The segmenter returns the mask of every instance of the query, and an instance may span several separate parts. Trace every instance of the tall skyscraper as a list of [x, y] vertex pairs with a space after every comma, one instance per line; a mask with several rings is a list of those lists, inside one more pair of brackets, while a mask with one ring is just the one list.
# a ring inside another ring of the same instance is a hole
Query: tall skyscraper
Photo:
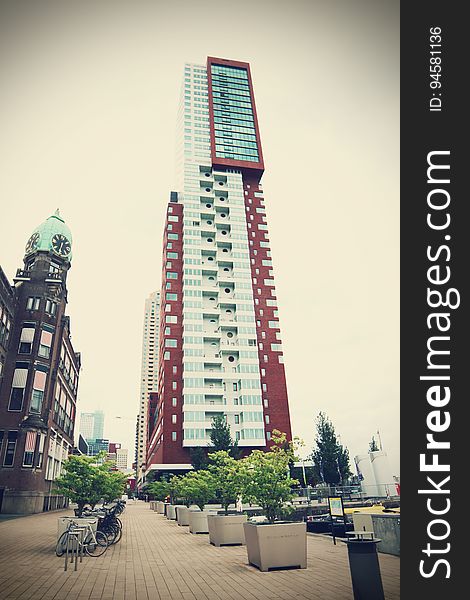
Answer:
[[67, 302], [67, 276], [72, 257], [72, 235], [58, 211], [33, 231], [26, 245], [23, 268], [18, 269], [12, 288], [0, 271], [0, 304], [1, 316], [0, 339], [0, 361], [3, 365], [0, 381], [0, 511], [8, 513], [31, 513], [62, 507], [65, 499], [53, 492], [53, 481], [60, 473], [73, 443], [78, 382], [81, 361], [79, 353], [75, 352], [70, 337], [70, 319], [65, 313]]
[[135, 460], [136, 470], [136, 480], [138, 489], [141, 485], [146, 462], [146, 447], [148, 431], [149, 394], [158, 390], [158, 359], [160, 316], [160, 291], [155, 291], [145, 300], [143, 333], [141, 375], [139, 415], [137, 419]]
[[86, 441], [93, 441], [103, 438], [104, 424], [104, 412], [99, 410], [92, 412], [82, 412], [80, 415], [80, 432]]
[[186, 469], [190, 467], [190, 448], [208, 445], [213, 416], [224, 414], [233, 436], [244, 451], [269, 448], [272, 429], [278, 429], [291, 437], [291, 429], [274, 279], [263, 190], [260, 183], [264, 167], [250, 67], [248, 63], [209, 57], [205, 66], [186, 64], [179, 115], [177, 167], [179, 192], [171, 192], [164, 233], [164, 244], [158, 398], [150, 426], [147, 467], [162, 470]]

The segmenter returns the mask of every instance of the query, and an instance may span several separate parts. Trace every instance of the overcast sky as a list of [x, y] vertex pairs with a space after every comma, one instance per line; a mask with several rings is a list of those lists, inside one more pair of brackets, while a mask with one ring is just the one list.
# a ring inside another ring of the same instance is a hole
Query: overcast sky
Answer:
[[266, 169], [263, 181], [278, 297], [293, 433], [303, 438], [309, 451], [313, 444], [315, 415], [326, 411], [351, 455], [366, 452], [371, 437], [378, 429], [394, 473], [399, 474], [399, 56], [398, 0], [321, 1], [211, 0], [59, 2], [19, 0], [0, 4], [0, 262], [10, 279], [22, 264], [25, 243], [33, 229], [59, 207], [73, 234], [73, 260], [68, 282], [73, 345], [82, 355], [78, 411], [105, 410], [105, 436], [134, 451], [135, 420], [138, 410], [144, 299], [160, 285], [162, 237], [165, 209], [173, 185], [176, 112], [185, 61], [204, 64], [207, 55], [246, 61], [251, 64]]

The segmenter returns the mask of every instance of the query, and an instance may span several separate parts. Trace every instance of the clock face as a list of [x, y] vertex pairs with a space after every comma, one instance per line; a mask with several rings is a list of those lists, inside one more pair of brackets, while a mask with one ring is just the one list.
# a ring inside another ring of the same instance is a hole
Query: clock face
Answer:
[[33, 252], [37, 249], [40, 237], [40, 236], [39, 232], [35, 232], [29, 239], [27, 243], [25, 248], [26, 254], [32, 253]]
[[71, 249], [71, 245], [68, 239], [64, 235], [60, 234], [55, 234], [52, 239], [52, 248], [54, 252], [60, 256], [64, 257], [70, 254]]

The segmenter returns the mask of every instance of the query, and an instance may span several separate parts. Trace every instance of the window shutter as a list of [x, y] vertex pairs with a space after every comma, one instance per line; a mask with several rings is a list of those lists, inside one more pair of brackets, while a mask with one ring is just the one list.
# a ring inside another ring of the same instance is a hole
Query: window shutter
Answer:
[[44, 391], [45, 387], [47, 374], [44, 372], [39, 371], [35, 371], [33, 388], [37, 390]]
[[41, 338], [40, 342], [42, 346], [43, 345], [50, 347], [52, 342], [52, 333], [43, 330], [41, 333]]
[[25, 388], [28, 374], [28, 370], [26, 369], [15, 369], [12, 385], [12, 387], [21, 388]]
[[21, 332], [20, 342], [32, 343], [34, 339], [35, 332], [35, 328], [23, 328]]

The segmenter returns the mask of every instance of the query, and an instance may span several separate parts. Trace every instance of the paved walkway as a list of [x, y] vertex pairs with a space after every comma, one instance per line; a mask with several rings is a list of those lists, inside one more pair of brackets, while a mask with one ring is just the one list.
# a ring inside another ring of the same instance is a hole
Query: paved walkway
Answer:
[[[308, 535], [308, 568], [304, 570], [288, 570], [263, 573], [248, 564], [245, 547], [239, 546], [216, 548], [208, 543], [208, 536], [188, 534], [188, 527], [181, 527], [150, 510], [148, 503], [130, 501], [128, 507], [122, 516], [124, 531], [122, 540], [118, 545], [110, 547], [101, 558], [85, 557], [75, 573], [72, 565], [64, 572], [64, 560], [55, 556], [54, 552], [58, 517], [73, 513], [65, 511], [30, 516], [0, 523], [0, 596], [1, 600], [197, 600], [352, 600], [352, 595], [346, 545], [340, 542], [335, 547], [331, 540], [322, 536]], [[386, 600], [399, 600], [399, 558], [380, 554], [379, 557]]]

